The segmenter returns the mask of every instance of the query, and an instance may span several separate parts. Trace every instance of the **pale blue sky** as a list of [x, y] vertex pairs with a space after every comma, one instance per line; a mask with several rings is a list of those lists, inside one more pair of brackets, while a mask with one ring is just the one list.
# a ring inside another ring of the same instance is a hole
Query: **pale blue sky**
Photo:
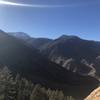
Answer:
[[[28, 4], [28, 6], [20, 6], [8, 5], [0, 4], [0, 29], [1, 29], [8, 32], [19, 32], [19, 31], [27, 33], [32, 36], [35, 37], [43, 37], [54, 38], [58, 37], [63, 34], [70, 35], [76, 35], [81, 37], [82, 38], [93, 40], [99, 40], [100, 42], [100, 0], [8, 0], [8, 2], [13, 2], [17, 3]], [[2, 0], [4, 1], [6, 0]]]

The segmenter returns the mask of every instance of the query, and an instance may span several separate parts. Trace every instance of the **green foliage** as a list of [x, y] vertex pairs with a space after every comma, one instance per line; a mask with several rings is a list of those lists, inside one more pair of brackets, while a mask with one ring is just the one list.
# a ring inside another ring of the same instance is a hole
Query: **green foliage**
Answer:
[[25, 79], [26, 78], [21, 78], [19, 74], [16, 75], [16, 77], [12, 77], [12, 75], [8, 68], [7, 67], [3, 67], [5, 68], [0, 69], [0, 100], [75, 100], [71, 97], [66, 97], [62, 91], [56, 90], [46, 89], [40, 85], [39, 84], [35, 85], [31, 82]]
[[45, 89], [41, 88], [41, 86], [40, 85], [36, 85], [34, 88], [30, 97], [30, 100], [49, 100], [49, 99], [46, 93]]

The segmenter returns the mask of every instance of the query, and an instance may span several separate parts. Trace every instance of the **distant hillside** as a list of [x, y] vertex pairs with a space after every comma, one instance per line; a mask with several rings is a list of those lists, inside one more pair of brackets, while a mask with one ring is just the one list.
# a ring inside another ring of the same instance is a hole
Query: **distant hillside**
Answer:
[[53, 41], [52, 39], [42, 38], [30, 38], [30, 39], [25, 41], [30, 44], [34, 47], [34, 48], [39, 49], [43, 48]]
[[[27, 43], [29, 44], [40, 51], [41, 54], [48, 58], [52, 61], [56, 63], [70, 71], [75, 72], [81, 75], [90, 75], [96, 77], [100, 78], [98, 77], [100, 76], [99, 72], [100, 74], [99, 67], [99, 63], [97, 63], [98, 61], [97, 62], [97, 57], [100, 56], [100, 42], [94, 41], [84, 40], [76, 36], [72, 36], [62, 35], [62, 36], [54, 40], [45, 38], [32, 38], [32, 37], [28, 39], [24, 39], [26, 42]], [[19, 36], [20, 38], [20, 34], [18, 34]]]
[[[90, 75], [95, 76], [95, 74], [100, 75], [99, 72], [100, 74], [99, 67], [99, 63], [97, 59], [98, 56], [100, 56], [100, 42], [85, 40], [82, 39], [76, 36], [72, 36], [62, 35], [62, 36], [54, 40], [50, 39], [42, 38], [31, 38], [27, 40], [25, 40], [26, 42], [30, 44], [35, 48], [39, 50], [41, 54], [48, 58], [52, 61], [55, 62], [68, 70], [73, 71], [71, 72], [75, 72], [82, 75]], [[20, 38], [20, 34], [18, 34], [19, 36]]]
[[23, 32], [8, 32], [9, 35], [14, 36], [20, 39], [27, 40], [31, 38], [29, 35]]
[[[57, 39], [56, 39], [47, 45], [44, 46], [40, 48], [40, 52], [50, 59], [51, 59], [51, 61], [55, 62], [70, 70], [75, 71], [79, 73], [81, 73], [81, 69], [84, 73], [81, 74], [91, 73], [90, 72], [88, 69], [94, 70], [93, 69], [93, 67], [95, 67], [90, 65], [95, 63], [94, 62], [96, 58], [96, 57], [100, 55], [100, 42], [91, 41], [80, 39], [79, 37], [73, 36], [66, 36], [64, 35], [62, 36]], [[73, 66], [71, 66], [72, 61], [69, 62], [70, 59], [73, 59], [75, 63], [73, 63], [74, 65], [74, 68], [72, 68]], [[97, 70], [99, 66], [95, 66], [96, 71]], [[86, 71], [87, 69], [88, 73], [84, 71]], [[85, 63], [82, 62], [85, 61]], [[84, 66], [84, 67], [81, 66], [85, 65]]]
[[[66, 82], [70, 82], [75, 80], [73, 79], [78, 76], [76, 76], [74, 77], [74, 73], [72, 79], [71, 78], [67, 80], [63, 78], [60, 78], [66, 76], [66, 79], [71, 74], [72, 76], [72, 73], [65, 71], [64, 68], [62, 68], [58, 65], [48, 60], [39, 54], [37, 50], [26, 45], [21, 41], [16, 38], [13, 37], [8, 35], [5, 33], [0, 33], [0, 63], [3, 64], [7, 65], [9, 68], [15, 72], [18, 72], [22, 74], [22, 75], [26, 75], [30, 76], [31, 79], [33, 74], [34, 75], [35, 75], [42, 78], [53, 81]], [[58, 74], [64, 72], [65, 74], [66, 75], [62, 74]], [[57, 78], [56, 76], [57, 74]], [[60, 79], [62, 80], [59, 80]]]
[[94, 61], [95, 58], [99, 55], [100, 55], [100, 42], [91, 41], [85, 40], [83, 40], [75, 36], [70, 36], [72, 37], [68, 36], [61, 36], [61, 37], [55, 40], [47, 46], [42, 50], [47, 57], [48, 55], [48, 57], [53, 59], [54, 58], [60, 56], [58, 57], [67, 58], [72, 58], [77, 60], [81, 60], [84, 59], [90, 62]]
[[30, 37], [27, 33], [21, 32], [8, 32], [7, 34], [11, 36], [13, 36], [21, 40], [25, 40], [23, 41], [29, 44], [33, 47], [37, 49], [42, 48], [44, 48], [42, 47], [46, 45], [51, 42], [52, 42], [52, 39], [44, 38], [36, 38]]
[[[62, 67], [61, 66], [56, 64], [52, 62], [47, 59], [42, 55], [35, 49], [33, 47], [29, 46], [23, 41], [16, 38], [12, 36], [5, 33], [6, 32], [1, 32], [0, 35], [0, 63], [6, 65], [15, 75], [15, 73], [19, 73], [22, 76], [28, 79], [28, 80], [32, 80], [35, 83], [39, 83], [47, 87], [51, 88], [62, 89], [67, 95], [71, 95], [75, 97], [76, 98], [82, 98], [88, 95], [92, 90], [98, 86], [98, 81], [95, 79], [91, 77], [87, 76], [82, 76], [76, 73], [72, 73], [71, 71], [64, 70], [66, 69]], [[81, 93], [79, 92], [82, 91]]]

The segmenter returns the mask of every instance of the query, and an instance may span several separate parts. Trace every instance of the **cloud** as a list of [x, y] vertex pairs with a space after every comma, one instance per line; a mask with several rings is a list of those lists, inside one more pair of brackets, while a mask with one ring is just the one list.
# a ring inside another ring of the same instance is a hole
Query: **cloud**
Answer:
[[5, 5], [14, 6], [27, 7], [40, 8], [53, 8], [60, 7], [64, 7], [64, 5], [42, 5], [32, 4], [28, 4], [18, 3], [12, 2], [1, 0], [0, 1], [0, 5]]
[[68, 7], [80, 7], [87, 6], [91, 5], [100, 4], [100, 2], [93, 2], [95, 1], [91, 2], [85, 2], [81, 3], [83, 2], [79, 3], [70, 4], [62, 5], [46, 5], [32, 4], [26, 4], [13, 2], [2, 0], [0, 0], [0, 5], [4, 5], [15, 6], [26, 7], [39, 8], [55, 8]]

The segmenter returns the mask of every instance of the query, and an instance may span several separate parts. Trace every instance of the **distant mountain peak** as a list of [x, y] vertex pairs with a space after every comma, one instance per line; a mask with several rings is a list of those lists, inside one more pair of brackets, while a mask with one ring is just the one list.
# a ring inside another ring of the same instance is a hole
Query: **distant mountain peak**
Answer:
[[14, 35], [19, 36], [30, 37], [27, 33], [21, 32], [16, 32], [11, 34], [16, 34]]
[[9, 32], [8, 34], [16, 37], [20, 39], [26, 40], [27, 39], [31, 38], [27, 33], [21, 32]]
[[72, 35], [63, 35], [58, 38], [59, 39], [81, 39], [79, 37]]

